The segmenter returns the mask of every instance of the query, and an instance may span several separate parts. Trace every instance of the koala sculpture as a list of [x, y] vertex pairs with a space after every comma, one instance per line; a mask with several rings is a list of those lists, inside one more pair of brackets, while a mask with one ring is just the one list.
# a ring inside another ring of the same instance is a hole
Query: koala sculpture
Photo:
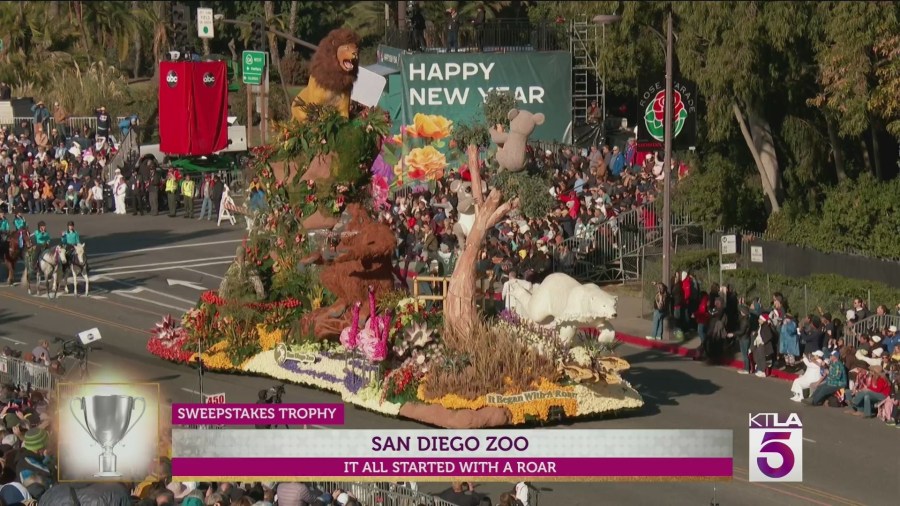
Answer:
[[537, 126], [544, 124], [545, 116], [541, 113], [533, 114], [525, 110], [511, 109], [507, 116], [510, 121], [508, 132], [504, 132], [492, 127], [490, 131], [491, 139], [498, 147], [495, 158], [499, 165], [500, 169], [512, 172], [518, 172], [524, 169], [525, 165], [526, 146], [529, 137]]
[[[460, 245], [464, 245], [467, 237], [475, 221], [475, 211], [476, 213], [475, 199], [472, 188], [472, 183], [467, 181], [455, 180], [450, 184], [450, 190], [457, 194], [457, 209], [458, 218], [453, 230]], [[482, 193], [486, 193], [487, 189], [486, 184], [482, 181]]]

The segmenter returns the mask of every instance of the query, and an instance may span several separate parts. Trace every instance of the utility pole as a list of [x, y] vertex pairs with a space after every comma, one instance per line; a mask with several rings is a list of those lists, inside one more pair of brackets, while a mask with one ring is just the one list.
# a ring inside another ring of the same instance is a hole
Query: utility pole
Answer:
[[670, 10], [667, 18], [665, 62], [666, 70], [665, 97], [664, 142], [664, 168], [663, 229], [662, 275], [664, 283], [669, 283], [671, 279], [672, 250], [671, 203], [671, 178], [673, 117], [673, 59], [674, 55], [673, 44], [674, 35], [672, 14]]

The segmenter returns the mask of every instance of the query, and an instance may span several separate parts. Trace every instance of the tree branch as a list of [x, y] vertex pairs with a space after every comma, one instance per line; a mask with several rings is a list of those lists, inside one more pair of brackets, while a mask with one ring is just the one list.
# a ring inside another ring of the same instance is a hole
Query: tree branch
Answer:
[[472, 187], [472, 191], [476, 206], [484, 205], [484, 195], [482, 191], [482, 180], [480, 172], [480, 166], [478, 158], [478, 146], [473, 144], [467, 145], [467, 153], [469, 170], [471, 175]]
[[487, 223], [487, 227], [492, 227], [510, 212], [513, 207], [512, 201], [507, 201], [501, 205], [493, 212], [489, 218]]

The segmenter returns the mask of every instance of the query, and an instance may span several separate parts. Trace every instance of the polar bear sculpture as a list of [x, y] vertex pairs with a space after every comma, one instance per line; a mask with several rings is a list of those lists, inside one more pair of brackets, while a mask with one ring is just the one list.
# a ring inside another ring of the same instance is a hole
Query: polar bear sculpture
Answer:
[[542, 283], [531, 285], [525, 282], [518, 282], [510, 288], [509, 307], [521, 316], [538, 324], [557, 329], [563, 342], [571, 342], [580, 327], [591, 327], [601, 330], [600, 340], [611, 340], [610, 336], [615, 337], [608, 320], [616, 317], [617, 297], [609, 294], [595, 284], [582, 284], [570, 276], [562, 273], [555, 273], [546, 277]]

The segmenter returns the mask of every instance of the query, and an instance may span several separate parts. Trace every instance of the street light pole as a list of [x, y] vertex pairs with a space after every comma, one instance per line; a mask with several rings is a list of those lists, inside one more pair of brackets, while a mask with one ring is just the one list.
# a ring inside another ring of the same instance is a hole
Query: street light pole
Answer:
[[665, 88], [664, 147], [664, 175], [662, 231], [663, 235], [662, 270], [662, 282], [668, 284], [671, 280], [672, 227], [671, 220], [671, 179], [673, 116], [673, 39], [674, 35], [672, 15], [670, 11], [667, 18], [665, 59], [666, 75]]

